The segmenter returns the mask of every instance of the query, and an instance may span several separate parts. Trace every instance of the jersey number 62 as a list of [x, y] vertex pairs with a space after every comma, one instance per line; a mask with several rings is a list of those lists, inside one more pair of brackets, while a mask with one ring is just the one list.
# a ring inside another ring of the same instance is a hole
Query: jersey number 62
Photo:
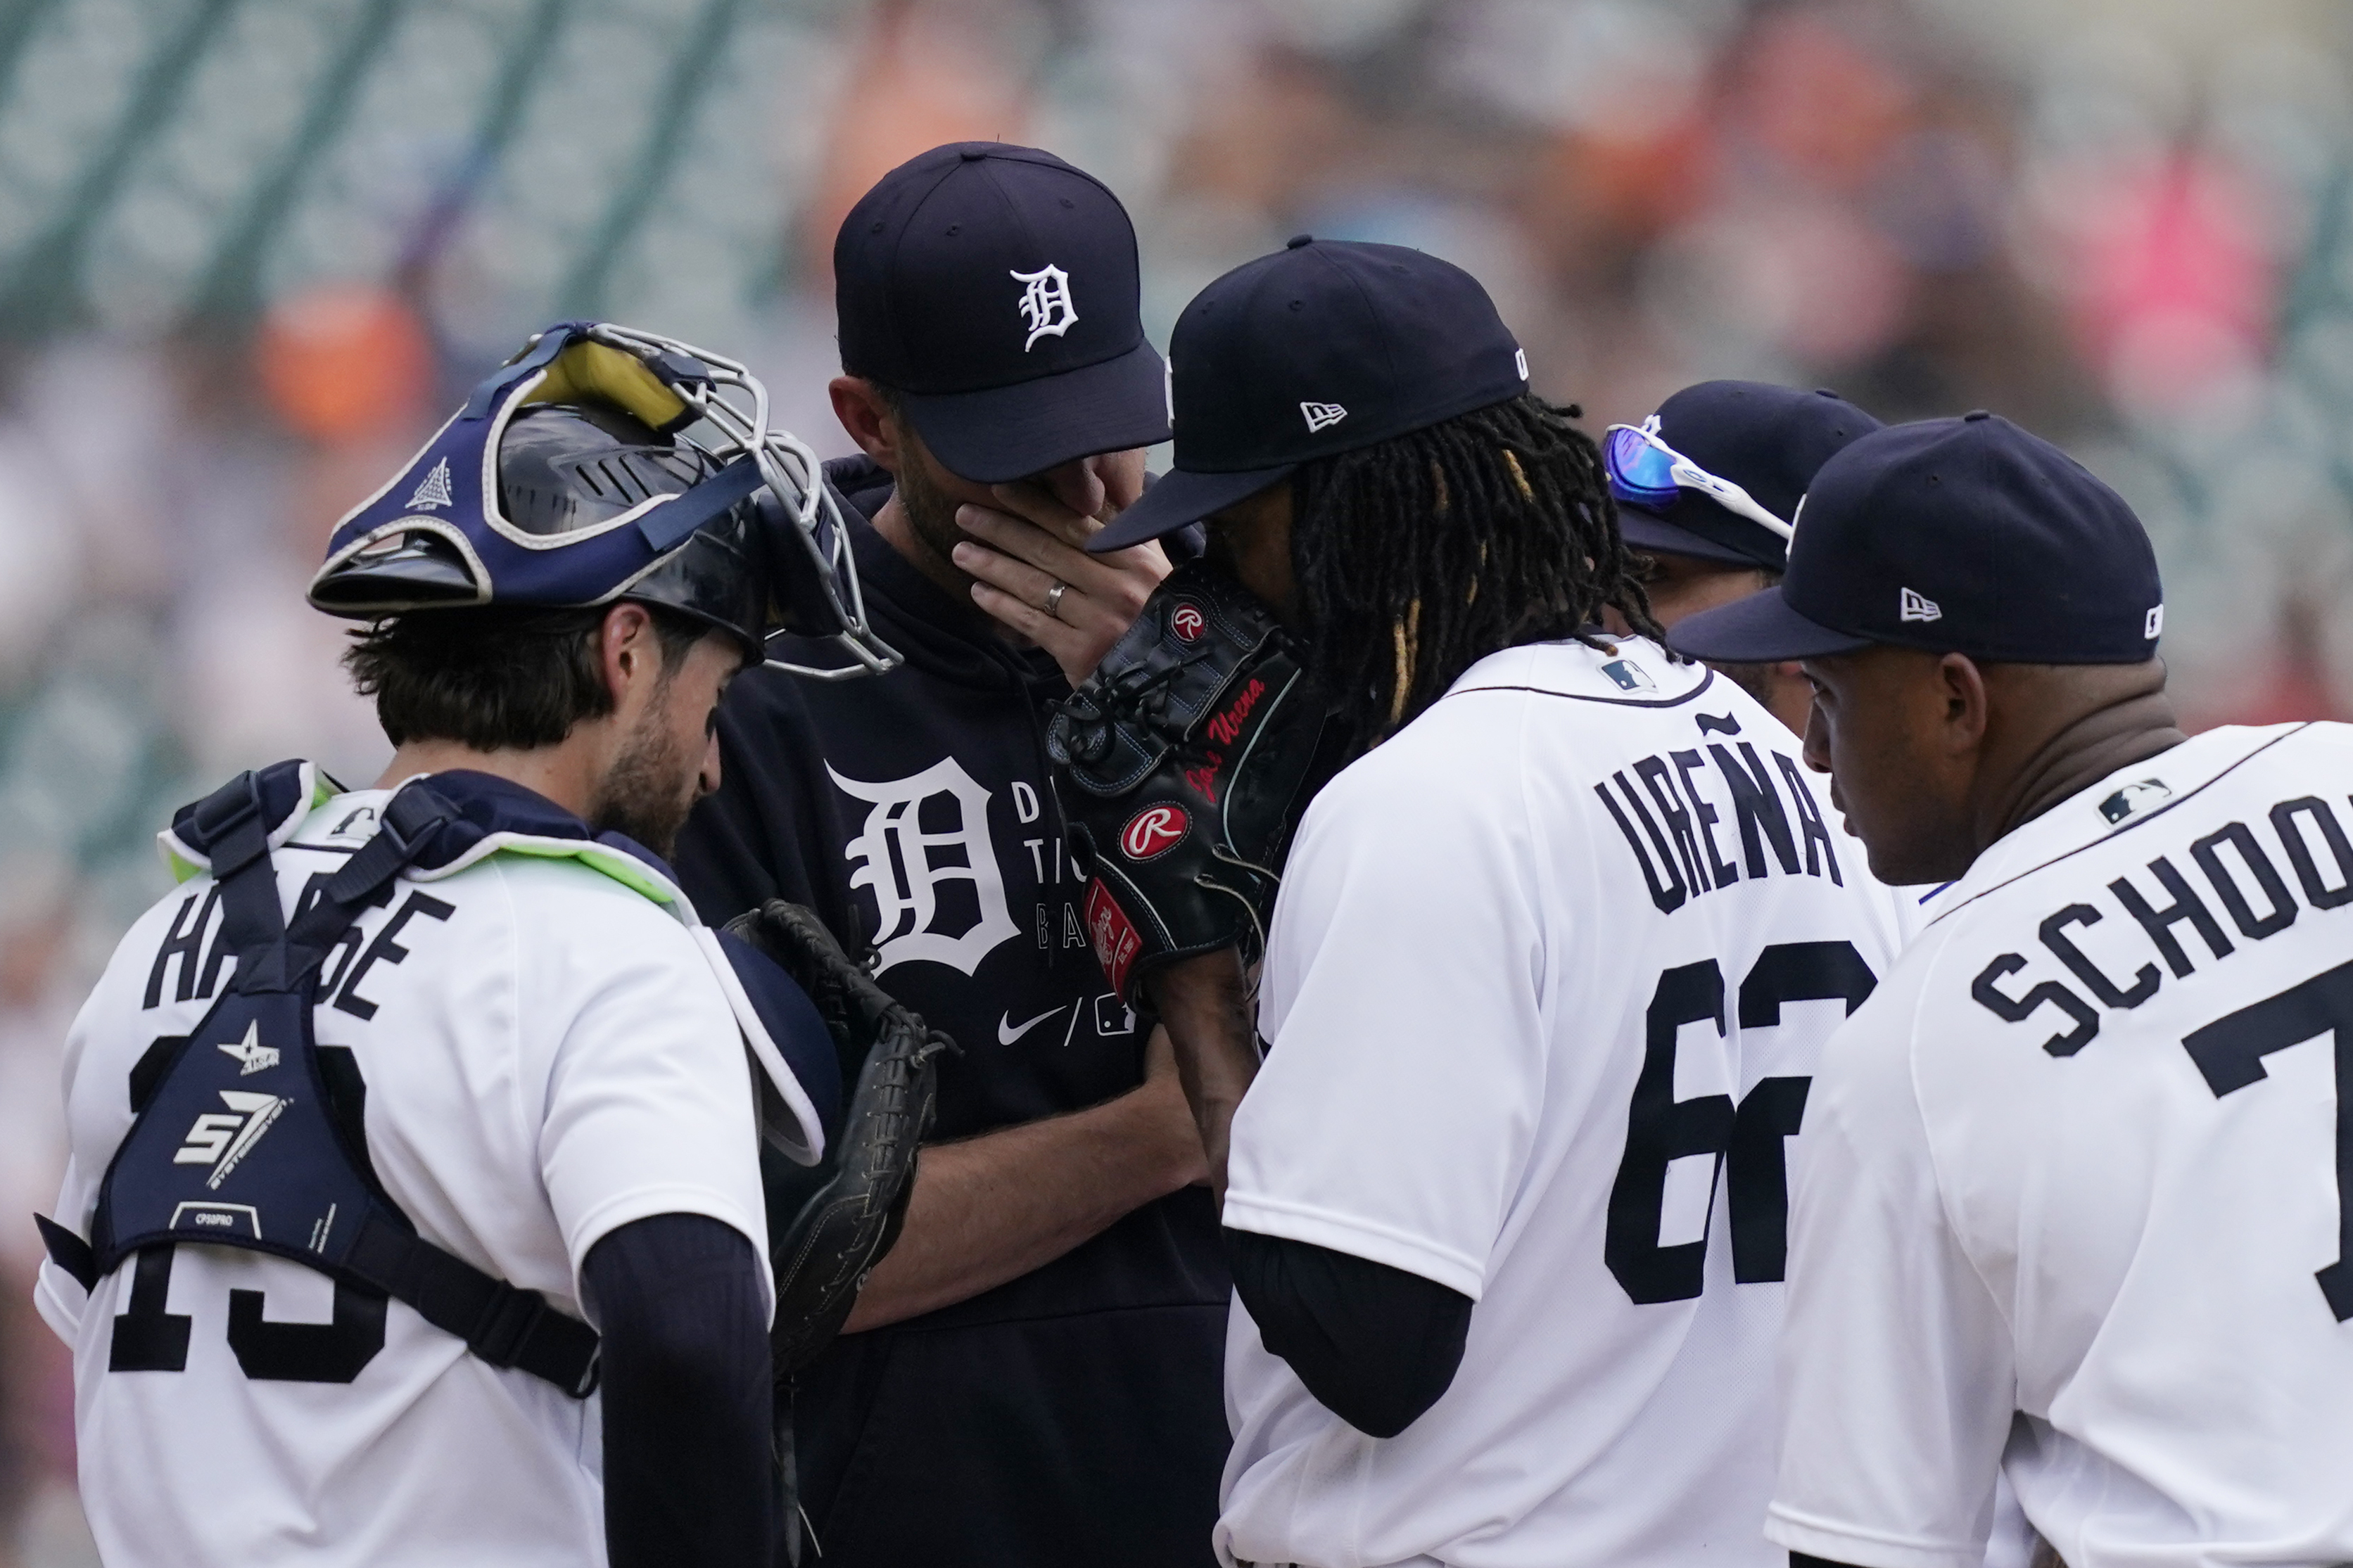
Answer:
[[[1678, 1158], [1712, 1154], [1725, 1174], [1735, 1279], [1738, 1282], [1780, 1281], [1786, 1269], [1788, 1203], [1784, 1142], [1799, 1129], [1810, 1079], [1793, 1076], [1762, 1078], [1739, 1103], [1722, 1094], [1674, 1099], [1677, 1033], [1683, 1025], [1711, 1020], [1720, 1037], [1726, 1030], [1725, 979], [1711, 959], [1667, 970], [1660, 977], [1646, 1016], [1644, 1058], [1629, 1110], [1627, 1142], [1607, 1210], [1604, 1261], [1634, 1303], [1648, 1304], [1694, 1299], [1703, 1293], [1707, 1238], [1664, 1247], [1659, 1243], [1669, 1164]], [[1850, 1015], [1873, 991], [1876, 978], [1851, 942], [1832, 941], [1776, 944], [1764, 948], [1738, 988], [1738, 1024], [1744, 1029], [1778, 1025], [1784, 1003], [1837, 998]]]

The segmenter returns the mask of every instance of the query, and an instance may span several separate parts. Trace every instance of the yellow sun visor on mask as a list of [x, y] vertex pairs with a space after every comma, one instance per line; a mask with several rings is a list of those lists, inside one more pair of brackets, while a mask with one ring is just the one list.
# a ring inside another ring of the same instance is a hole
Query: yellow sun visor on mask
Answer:
[[638, 357], [597, 342], [583, 340], [565, 347], [551, 364], [543, 382], [522, 400], [525, 405], [552, 402], [575, 405], [589, 400], [607, 403], [628, 412], [658, 431], [667, 433], [693, 421], [697, 411], [660, 381]]

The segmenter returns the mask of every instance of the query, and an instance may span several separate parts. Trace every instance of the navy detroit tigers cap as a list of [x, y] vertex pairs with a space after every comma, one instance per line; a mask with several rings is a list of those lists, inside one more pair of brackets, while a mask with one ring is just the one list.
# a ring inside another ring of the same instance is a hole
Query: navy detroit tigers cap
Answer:
[[[1776, 518], [1789, 520], [1823, 462], [1846, 445], [1882, 426], [1880, 421], [1826, 388], [1811, 392], [1753, 381], [1714, 380], [1686, 387], [1664, 400], [1653, 416], [1657, 437], [1700, 468], [1738, 486]], [[1721, 505], [1698, 489], [1679, 489], [1672, 500], [1654, 505], [1618, 496], [1621, 533], [1629, 548], [1652, 553], [1679, 555], [1777, 572], [1786, 570], [1788, 544], [1779, 535]]]
[[1518, 395], [1527, 389], [1526, 358], [1475, 277], [1422, 251], [1383, 244], [1317, 241], [1301, 235], [1282, 251], [1250, 261], [1213, 281], [1187, 305], [1172, 331], [1170, 349], [1175, 446], [1172, 469], [1088, 543], [1091, 551], [1116, 550], [1171, 532], [1274, 484], [1303, 463], [1364, 447]]
[[934, 148], [887, 174], [844, 218], [833, 251], [842, 369], [896, 389], [914, 429], [950, 471], [980, 483], [1009, 482], [1094, 454], [1150, 446], [1168, 438], [1166, 368], [1142, 329], [1137, 242], [1125, 208], [1103, 184], [1048, 153], [1002, 142], [962, 142]]
[[2140, 522], [2119, 495], [2058, 448], [2000, 417], [1981, 412], [1882, 428], [1846, 446], [1823, 463], [1799, 510], [1785, 579], [1777, 587], [1682, 621], [1668, 640], [1683, 653], [1715, 662], [1761, 662], [1817, 657], [1881, 643], [1997, 662], [2073, 664], [2137, 663], [2155, 654], [2163, 619], [2161, 585], [2152, 546]]

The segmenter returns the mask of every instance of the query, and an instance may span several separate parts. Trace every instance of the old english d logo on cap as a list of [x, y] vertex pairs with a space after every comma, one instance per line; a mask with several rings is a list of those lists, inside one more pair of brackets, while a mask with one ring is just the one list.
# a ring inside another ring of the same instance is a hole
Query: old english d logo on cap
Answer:
[[1060, 268], [1050, 264], [1035, 272], [1012, 271], [1009, 276], [1025, 285], [1018, 306], [1029, 331], [1023, 346], [1026, 353], [1042, 336], [1064, 336], [1078, 319], [1071, 299], [1069, 276]]

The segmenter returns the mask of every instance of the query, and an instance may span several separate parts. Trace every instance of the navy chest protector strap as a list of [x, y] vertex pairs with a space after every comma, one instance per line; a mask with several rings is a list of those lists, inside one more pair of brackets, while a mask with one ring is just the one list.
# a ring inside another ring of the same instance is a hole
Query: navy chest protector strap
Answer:
[[373, 1176], [361, 1124], [337, 1114], [314, 1036], [315, 975], [357, 916], [459, 816], [456, 808], [421, 780], [406, 784], [385, 804], [380, 830], [285, 921], [270, 854], [263, 776], [248, 773], [196, 806], [191, 826], [205, 840], [224, 911], [220, 939], [236, 957], [235, 976], [191, 1034], [169, 1047], [101, 1183], [90, 1242], [46, 1218], [38, 1222], [52, 1260], [89, 1289], [142, 1248], [191, 1241], [268, 1252], [406, 1304], [493, 1366], [521, 1368], [583, 1398], [596, 1385], [598, 1338], [591, 1328], [422, 1238]]

